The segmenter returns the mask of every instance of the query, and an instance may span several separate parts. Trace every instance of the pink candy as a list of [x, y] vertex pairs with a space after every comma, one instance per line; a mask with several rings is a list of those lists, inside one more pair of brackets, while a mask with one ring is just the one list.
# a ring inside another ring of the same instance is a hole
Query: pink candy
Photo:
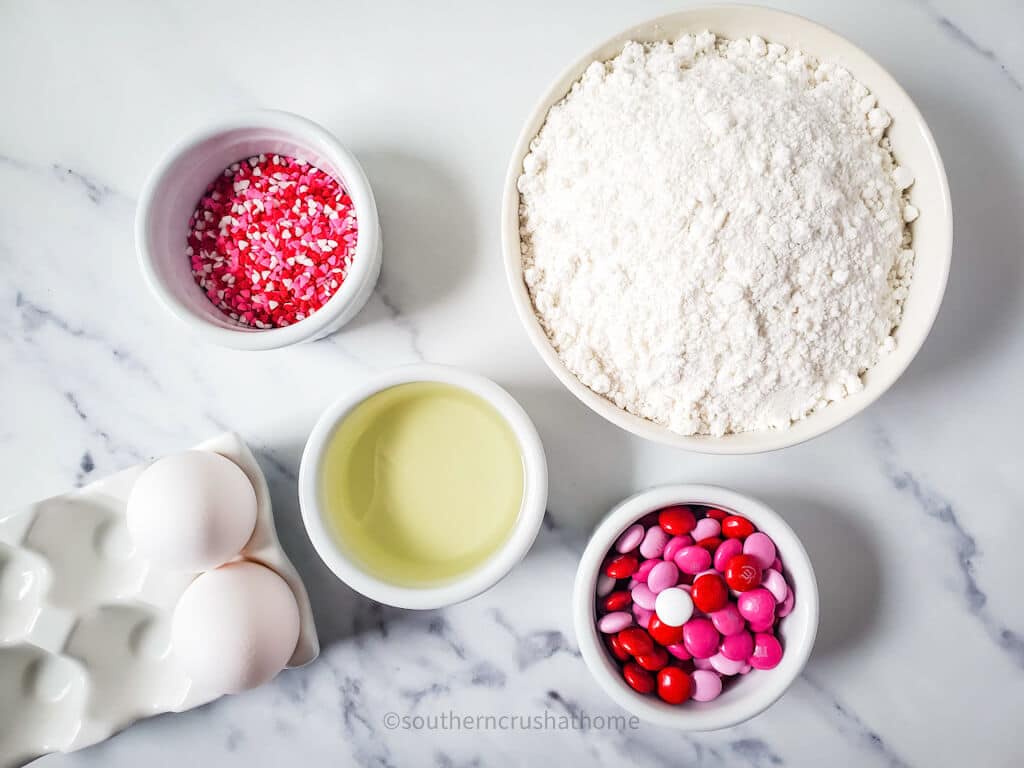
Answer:
[[748, 661], [755, 669], [766, 670], [773, 669], [781, 662], [783, 651], [780, 643], [772, 634], [759, 633], [754, 636], [754, 650]]
[[656, 594], [670, 587], [675, 586], [679, 579], [678, 569], [674, 563], [665, 561], [660, 561], [651, 570], [648, 576], [647, 584], [651, 591]]
[[714, 569], [724, 574], [729, 560], [734, 556], [743, 552], [743, 545], [741, 541], [737, 539], [726, 539], [723, 543], [718, 546], [714, 554], [713, 563]]
[[626, 529], [616, 542], [615, 547], [616, 551], [620, 553], [627, 553], [637, 548], [643, 540], [645, 535], [645, 530], [643, 526], [639, 524], [635, 524]]
[[717, 652], [720, 639], [720, 635], [714, 627], [711, 621], [705, 618], [695, 618], [683, 624], [683, 642], [686, 649], [693, 657], [699, 659], [708, 658]]
[[721, 526], [719, 521], [712, 518], [706, 517], [699, 520], [690, 535], [691, 535], [694, 541], [699, 542], [705, 539], [715, 537], [719, 535], [721, 531]]
[[775, 600], [772, 594], [767, 589], [759, 587], [741, 594], [737, 601], [737, 608], [741, 616], [752, 624], [764, 625], [773, 621], [775, 613]]
[[674, 560], [675, 565], [684, 573], [691, 575], [697, 574], [709, 568], [711, 564], [711, 554], [705, 549], [696, 545], [692, 545], [683, 548], [675, 555]]
[[659, 527], [653, 526], [648, 529], [644, 538], [639, 547], [640, 555], [646, 558], [660, 558], [666, 545], [670, 538], [668, 534]]
[[775, 558], [776, 552], [776, 548], [772, 539], [765, 534], [760, 532], [755, 532], [746, 538], [743, 544], [743, 552], [755, 558], [762, 569], [770, 568]]
[[654, 558], [642, 561], [638, 569], [634, 574], [633, 578], [638, 582], [646, 582], [651, 569], [660, 562]]
[[675, 536], [671, 538], [665, 546], [662, 556], [665, 561], [673, 561], [677, 553], [685, 547], [693, 544], [694, 540], [687, 534], [682, 536]]
[[692, 673], [691, 678], [693, 686], [693, 690], [691, 696], [694, 701], [703, 702], [711, 701], [718, 697], [721, 693], [723, 685], [720, 677], [713, 671], [702, 669], [697, 669]]
[[641, 583], [634, 587], [631, 591], [631, 596], [634, 604], [646, 610], [654, 610], [656, 598], [656, 594], [650, 589], [648, 585]]
[[718, 631], [724, 636], [729, 636], [745, 630], [745, 622], [734, 603], [729, 603], [723, 608], [710, 614], [710, 618], [717, 631]]
[[720, 647], [720, 653], [728, 659], [732, 660], [745, 662], [754, 651], [754, 639], [750, 632], [741, 629], [741, 631], [723, 638]]
[[609, 613], [599, 619], [597, 626], [602, 633], [609, 634], [614, 634], [632, 625], [634, 620], [630, 613], [623, 611], [616, 611], [618, 612]]

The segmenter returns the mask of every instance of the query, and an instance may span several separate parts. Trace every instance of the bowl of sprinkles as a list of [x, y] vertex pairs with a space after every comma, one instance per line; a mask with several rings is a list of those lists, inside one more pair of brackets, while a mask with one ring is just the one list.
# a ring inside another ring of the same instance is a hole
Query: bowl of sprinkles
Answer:
[[244, 350], [266, 350], [314, 340], [334, 332], [355, 316], [371, 295], [381, 267], [381, 237], [373, 193], [359, 162], [325, 128], [291, 113], [264, 110], [226, 120], [197, 132], [174, 147], [156, 168], [142, 190], [136, 220], [136, 242], [143, 274], [156, 297], [177, 319], [211, 343]]
[[704, 485], [673, 485], [654, 488], [630, 497], [614, 508], [597, 528], [581, 558], [573, 594], [573, 620], [582, 657], [599, 684], [619, 705], [646, 721], [686, 731], [707, 731], [730, 727], [754, 717], [776, 701], [800, 674], [813, 649], [818, 623], [818, 591], [811, 562], [801, 542], [779, 514], [757, 500], [723, 488]]

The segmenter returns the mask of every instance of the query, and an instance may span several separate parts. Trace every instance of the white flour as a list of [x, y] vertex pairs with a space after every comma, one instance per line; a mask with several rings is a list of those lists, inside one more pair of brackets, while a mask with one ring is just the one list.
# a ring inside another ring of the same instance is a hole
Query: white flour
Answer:
[[812, 411], [862, 388], [860, 375], [895, 345], [891, 332], [899, 320], [914, 258], [904, 222], [917, 215], [902, 194], [914, 177], [895, 165], [884, 134], [890, 117], [848, 72], [757, 38], [729, 42], [706, 33], [648, 47], [630, 42], [612, 62], [592, 64], [564, 100], [553, 108], [524, 161], [519, 184], [524, 275], [537, 313], [562, 361], [586, 386], [624, 408], [683, 434], [714, 434], [785, 427]]

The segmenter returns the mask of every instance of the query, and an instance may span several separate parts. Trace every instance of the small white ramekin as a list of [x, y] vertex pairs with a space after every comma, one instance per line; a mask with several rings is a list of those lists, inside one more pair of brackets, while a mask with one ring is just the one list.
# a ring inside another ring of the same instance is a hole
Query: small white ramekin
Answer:
[[[298, 484], [302, 517], [311, 542], [325, 564], [343, 581], [356, 591], [378, 602], [402, 608], [431, 609], [453, 604], [474, 597], [497, 583], [525, 556], [536, 538], [544, 516], [547, 499], [547, 464], [540, 438], [530, 418], [516, 400], [497, 384], [479, 375], [451, 367], [424, 364], [397, 367], [375, 377], [350, 391], [330, 406], [317, 422], [306, 444], [301, 461]], [[471, 392], [491, 404], [506, 421], [517, 438], [522, 455], [524, 475], [523, 499], [518, 518], [507, 540], [490, 558], [469, 573], [442, 585], [419, 588], [396, 585], [371, 575], [349, 555], [324, 518], [325, 507], [322, 497], [323, 456], [336, 429], [355, 406], [374, 394], [400, 384], [425, 381], [447, 383]]]
[[[819, 616], [818, 589], [810, 560], [804, 547], [791, 528], [778, 514], [762, 503], [739, 493], [709, 485], [669, 485], [655, 488], [630, 497], [611, 510], [592, 535], [579, 564], [573, 594], [573, 618], [580, 651], [589, 670], [606, 693], [621, 706], [643, 720], [685, 731], [709, 731], [734, 726], [757, 715], [777, 700], [800, 674], [810, 656], [817, 631]], [[595, 600], [597, 580], [606, 555], [624, 530], [646, 514], [674, 504], [691, 504], [711, 506], [742, 515], [774, 540], [796, 598], [792, 612], [780, 622], [778, 632], [784, 648], [784, 657], [775, 669], [764, 671], [756, 670], [729, 683], [719, 697], [709, 702], [690, 701], [678, 706], [669, 705], [655, 696], [643, 696], [628, 686], [606, 648], [603, 636], [596, 628]]]
[[[358, 161], [332, 134], [308, 119], [282, 111], [260, 110], [228, 118], [196, 132], [173, 147], [156, 167], [142, 189], [136, 215], [135, 237], [143, 277], [158, 300], [171, 314], [201, 338], [214, 344], [245, 350], [268, 350], [317, 339], [334, 332], [356, 315], [371, 295], [381, 268], [382, 243], [376, 204], [368, 181]], [[333, 296], [316, 312], [292, 326], [264, 330], [246, 327], [231, 320], [210, 302], [193, 278], [185, 250], [190, 217], [204, 190], [228, 165], [262, 153], [285, 155], [309, 162], [342, 182], [352, 199], [358, 224], [357, 246], [347, 278]]]

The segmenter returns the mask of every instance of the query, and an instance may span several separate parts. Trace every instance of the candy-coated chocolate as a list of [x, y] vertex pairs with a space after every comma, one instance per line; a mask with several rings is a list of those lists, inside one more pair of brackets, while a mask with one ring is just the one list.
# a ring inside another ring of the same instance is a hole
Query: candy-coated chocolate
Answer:
[[693, 605], [703, 612], [709, 614], [725, 607], [729, 600], [728, 588], [722, 577], [714, 572], [698, 575], [692, 586], [691, 596]]
[[621, 645], [616, 634], [612, 634], [607, 637], [609, 649], [613, 655], [620, 661], [626, 661], [630, 659], [630, 655]]
[[697, 545], [691, 545], [680, 550], [676, 555], [674, 559], [674, 563], [681, 572], [693, 575], [705, 570], [711, 565], [711, 554], [705, 549]]
[[606, 575], [616, 579], [628, 578], [636, 572], [639, 566], [639, 559], [632, 554], [618, 555], [610, 561], [606, 567], [605, 571]]
[[768, 590], [763, 588], [757, 588], [741, 594], [737, 601], [737, 608], [741, 616], [752, 624], [763, 625], [774, 620], [776, 603], [774, 598]]
[[777, 617], [781, 619], [787, 616], [792, 612], [795, 602], [795, 596], [791, 586], [789, 589], [787, 596], [781, 605], [777, 608]]
[[651, 637], [658, 643], [665, 646], [681, 643], [683, 638], [683, 628], [680, 626], [676, 627], [668, 625], [661, 621], [656, 614], [650, 621], [647, 630]]
[[635, 524], [625, 530], [617, 540], [614, 547], [618, 553], [629, 553], [638, 547], [643, 540], [645, 533], [643, 525]]
[[729, 516], [729, 513], [719, 509], [715, 508], [708, 508], [705, 513], [706, 517], [708, 517], [720, 521], [724, 519]]
[[641, 583], [635, 586], [630, 593], [631, 601], [642, 608], [648, 610], [654, 610], [655, 604], [656, 596], [646, 584]]
[[658, 645], [652, 647], [651, 652], [644, 654], [640, 654], [635, 657], [638, 664], [645, 669], [652, 672], [657, 671], [665, 667], [669, 659], [669, 655], [663, 646]]
[[743, 545], [741, 541], [736, 539], [726, 539], [717, 547], [713, 555], [713, 567], [718, 571], [724, 573], [728, 563], [731, 558], [742, 553]]
[[667, 561], [672, 561], [677, 553], [684, 547], [692, 545], [694, 541], [691, 536], [686, 535], [682, 536], [675, 536], [670, 539], [663, 550], [662, 558]]
[[653, 567], [648, 575], [647, 585], [653, 593], [657, 594], [664, 590], [673, 586], [677, 583], [679, 575], [677, 566], [674, 562], [660, 561]]
[[782, 603], [786, 598], [789, 593], [789, 589], [784, 577], [775, 569], [769, 568], [762, 573], [762, 586], [770, 592], [771, 592], [777, 603]]
[[613, 591], [616, 585], [616, 579], [615, 579], [603, 573], [598, 576], [596, 590], [597, 597], [604, 597]]
[[694, 603], [689, 592], [677, 587], [673, 587], [662, 591], [656, 596], [655, 611], [659, 619], [663, 623], [673, 627], [682, 627], [693, 615]]
[[602, 599], [601, 605], [604, 611], [609, 612], [621, 611], [628, 609], [633, 600], [629, 591], [625, 590], [619, 590], [611, 593]]
[[638, 627], [630, 627], [619, 632], [618, 637], [619, 642], [622, 648], [635, 657], [635, 656], [649, 653], [653, 649], [654, 644], [649, 634], [644, 630]]
[[696, 541], [700, 541], [707, 538], [718, 537], [721, 531], [721, 527], [720, 522], [712, 518], [705, 517], [698, 521], [691, 534], [692, 538]]
[[730, 588], [739, 592], [743, 592], [754, 589], [760, 585], [762, 577], [761, 567], [751, 555], [741, 554], [733, 557], [727, 562], [725, 573], [725, 579]]
[[753, 635], [744, 629], [736, 633], [723, 637], [718, 651], [729, 660], [745, 662], [753, 651], [754, 647], [754, 642]]
[[691, 675], [692, 690], [691, 695], [694, 701], [704, 702], [711, 701], [718, 697], [722, 691], [722, 681], [719, 675], [712, 670], [697, 669]]
[[696, 546], [703, 548], [713, 555], [716, 550], [723, 542], [721, 537], [717, 536], [703, 539], [696, 542]]
[[632, 607], [632, 611], [637, 625], [646, 630], [651, 619], [654, 615], [654, 611], [646, 609], [634, 604]]
[[751, 632], [755, 633], [772, 633], [774, 626], [774, 616], [769, 620], [748, 622], [748, 627]]
[[729, 636], [745, 630], [745, 622], [738, 610], [735, 603], [730, 602], [724, 608], [709, 615], [710, 618], [717, 631], [724, 636]]
[[755, 532], [755, 528], [751, 522], [745, 518], [737, 515], [731, 515], [721, 520], [721, 529], [723, 537], [732, 538], [738, 538], [743, 539]]
[[617, 633], [630, 626], [635, 622], [633, 616], [630, 612], [622, 611], [607, 614], [599, 619], [597, 625], [599, 630], [603, 633], [608, 634]]
[[678, 705], [690, 699], [692, 686], [690, 675], [684, 670], [675, 666], [662, 668], [657, 677], [657, 692], [660, 698], [669, 704]]
[[744, 666], [740, 671], [740, 675], [745, 675], [752, 671], [753, 667], [748, 663], [744, 665]]
[[746, 664], [746, 659], [737, 661], [728, 658], [718, 652], [709, 659], [712, 668], [721, 674], [727, 676], [737, 675]]
[[690, 534], [697, 522], [694, 512], [688, 507], [679, 505], [665, 508], [660, 511], [658, 518], [659, 525], [665, 532], [673, 536]]
[[648, 694], [654, 691], [655, 687], [655, 679], [653, 675], [634, 661], [629, 661], [624, 664], [623, 669], [623, 676], [629, 686], [638, 692], [644, 694]]
[[683, 641], [687, 650], [695, 659], [708, 658], [717, 652], [720, 641], [720, 635], [710, 620], [706, 618], [693, 618], [683, 625]]
[[783, 649], [777, 638], [773, 635], [765, 633], [757, 633], [754, 638], [754, 650], [748, 661], [755, 669], [764, 670], [774, 669], [781, 661], [783, 656]]
[[657, 526], [653, 526], [646, 531], [644, 538], [639, 546], [640, 554], [645, 558], [660, 558], [670, 537], [663, 529]]
[[781, 573], [783, 572], [783, 566], [781, 561], [777, 555], [773, 562], [771, 567]]
[[680, 642], [681, 643], [673, 643], [666, 646], [665, 647], [668, 653], [675, 658], [679, 660], [688, 660], [693, 659], [691, 655], [686, 649], [684, 644]]
[[691, 660], [693, 665], [695, 669], [706, 670], [713, 670], [712, 666], [710, 662], [710, 657], [706, 658], [694, 658]]
[[640, 564], [636, 572], [633, 577], [638, 582], [646, 583], [650, 570], [660, 561], [657, 559], [645, 559]]
[[773, 540], [768, 536], [762, 532], [754, 532], [747, 536], [743, 543], [743, 553], [755, 558], [762, 569], [770, 568], [775, 559], [776, 553], [776, 548]]

